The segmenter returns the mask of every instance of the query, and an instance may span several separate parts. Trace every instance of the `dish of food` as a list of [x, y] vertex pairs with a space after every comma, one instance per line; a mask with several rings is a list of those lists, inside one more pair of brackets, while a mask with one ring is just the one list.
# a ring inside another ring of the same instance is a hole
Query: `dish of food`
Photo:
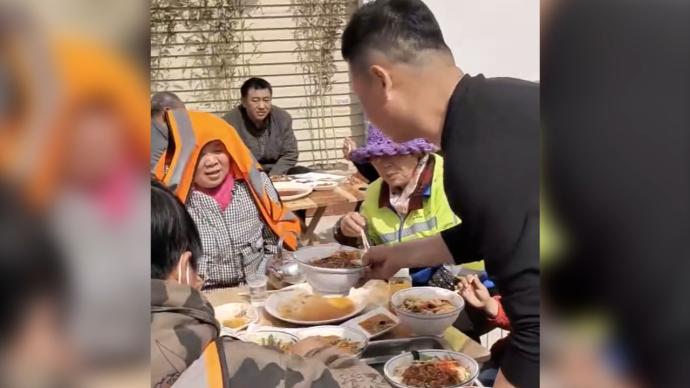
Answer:
[[290, 351], [291, 347], [298, 341], [298, 338], [288, 333], [275, 331], [256, 331], [258, 332], [246, 333], [240, 338], [244, 341], [251, 342], [264, 347], [280, 351], [285, 353]]
[[446, 299], [439, 298], [425, 299], [414, 297], [406, 297], [398, 307], [400, 309], [404, 311], [417, 314], [432, 315], [451, 313], [455, 311], [459, 308]]
[[255, 309], [248, 303], [228, 303], [215, 308], [216, 319], [218, 320], [221, 326], [237, 331], [246, 328], [251, 323], [257, 320], [258, 316]]
[[338, 187], [338, 183], [336, 182], [319, 182], [321, 183], [317, 183], [314, 187], [314, 190], [319, 191], [331, 191]]
[[409, 366], [398, 368], [395, 373], [401, 378], [402, 383], [408, 386], [418, 388], [436, 388], [453, 387], [462, 384], [470, 379], [471, 375], [470, 371], [457, 360], [451, 357], [429, 357], [421, 356], [421, 358], [412, 362]]
[[361, 256], [361, 252], [356, 250], [340, 250], [328, 257], [317, 260], [311, 262], [310, 265], [323, 268], [358, 268], [362, 267]]
[[350, 318], [359, 313], [366, 307], [366, 303], [361, 303], [345, 296], [324, 296], [316, 294], [307, 293], [303, 291], [291, 291], [272, 294], [266, 301], [265, 306], [266, 312], [275, 317], [284, 321], [300, 325], [319, 325], [340, 322]]
[[319, 321], [335, 319], [349, 314], [353, 312], [355, 308], [354, 303], [349, 298], [340, 296], [329, 298], [314, 294], [303, 294], [290, 301], [283, 303], [280, 307], [280, 314], [288, 318], [303, 321]]
[[334, 335], [330, 335], [328, 336], [311, 336], [305, 338], [318, 338], [322, 341], [326, 342], [330, 345], [345, 351], [351, 354], [356, 354], [360, 352], [363, 346], [361, 343], [347, 339]]
[[280, 197], [284, 201], [296, 200], [297, 199], [302, 198], [308, 195], [312, 192], [313, 188], [309, 185], [296, 182], [286, 181], [277, 181], [279, 182], [274, 182], [274, 186]]
[[371, 335], [374, 335], [378, 333], [383, 332], [397, 325], [397, 323], [387, 316], [383, 314], [378, 314], [358, 323], [361, 328]]

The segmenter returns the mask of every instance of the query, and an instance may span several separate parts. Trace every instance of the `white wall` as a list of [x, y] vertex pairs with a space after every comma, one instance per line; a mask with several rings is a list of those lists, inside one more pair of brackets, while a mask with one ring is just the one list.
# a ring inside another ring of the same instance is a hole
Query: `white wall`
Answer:
[[457, 64], [466, 73], [473, 74], [482, 73], [488, 77], [509, 76], [534, 81], [539, 81], [539, 60], [540, 56], [539, 37], [539, 0], [424, 0], [439, 21], [446, 41], [453, 53]]

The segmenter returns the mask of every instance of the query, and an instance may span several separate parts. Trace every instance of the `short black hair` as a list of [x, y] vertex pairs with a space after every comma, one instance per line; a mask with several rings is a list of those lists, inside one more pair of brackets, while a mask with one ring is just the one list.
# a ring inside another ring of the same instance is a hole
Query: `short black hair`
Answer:
[[158, 92], [153, 95], [151, 99], [151, 114], [153, 115], [158, 113], [162, 113], [166, 109], [172, 109], [183, 108], [185, 107], [184, 103], [175, 93], [167, 91]]
[[252, 77], [245, 81], [241, 87], [241, 97], [243, 98], [247, 97], [248, 93], [250, 89], [260, 90], [264, 89], [268, 89], [272, 96], [272, 88], [271, 84], [264, 79], [255, 77]]
[[43, 218], [34, 212], [23, 202], [21, 193], [2, 182], [0, 186], [0, 272], [3, 278], [0, 284], [0, 350], [7, 344], [25, 323], [26, 315], [36, 301], [45, 300], [50, 302], [64, 324], [70, 308], [69, 298], [71, 290], [67, 263], [56, 239]]
[[192, 253], [190, 263], [193, 269], [197, 270], [197, 260], [202, 254], [201, 240], [196, 225], [183, 204], [173, 192], [161, 182], [152, 177], [151, 182], [151, 279], [166, 279], [176, 267], [182, 254], [188, 250]]
[[437, 50], [444, 51], [450, 54], [450, 50], [444, 40], [440, 26], [430, 9], [420, 0], [378, 0], [366, 4], [357, 10], [353, 15], [343, 33], [341, 51], [343, 58], [350, 64], [361, 64], [368, 51], [377, 50], [393, 60], [399, 62], [410, 63], [416, 60], [420, 51], [427, 50]]

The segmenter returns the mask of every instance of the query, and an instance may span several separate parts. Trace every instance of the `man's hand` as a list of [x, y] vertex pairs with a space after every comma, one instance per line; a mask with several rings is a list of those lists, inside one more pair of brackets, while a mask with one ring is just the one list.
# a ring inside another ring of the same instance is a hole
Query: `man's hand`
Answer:
[[344, 236], [353, 238], [360, 237], [366, 225], [366, 221], [359, 213], [355, 212], [350, 212], [344, 216], [341, 220], [340, 224], [340, 228], [341, 232]]
[[452, 257], [443, 240], [439, 234], [434, 236], [415, 240], [389, 246], [375, 246], [370, 248], [365, 254], [362, 259], [364, 264], [369, 266], [369, 278], [387, 280], [402, 268], [413, 268], [433, 266], [447, 263], [452, 261]]
[[385, 246], [373, 246], [365, 253], [362, 259], [363, 263], [369, 267], [368, 276], [369, 278], [387, 280], [402, 268], [407, 267], [406, 262], [403, 257], [397, 254], [396, 246]]

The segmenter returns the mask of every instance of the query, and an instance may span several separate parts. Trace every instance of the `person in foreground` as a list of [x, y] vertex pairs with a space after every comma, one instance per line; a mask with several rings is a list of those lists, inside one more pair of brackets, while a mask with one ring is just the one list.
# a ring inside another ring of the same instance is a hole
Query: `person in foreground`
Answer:
[[[177, 195], [186, 205], [201, 235], [203, 253], [200, 257], [200, 273], [204, 279], [203, 289], [237, 286], [255, 274], [265, 274], [267, 258], [276, 253], [278, 241], [282, 238], [294, 249], [300, 228], [297, 218], [283, 209], [273, 185], [231, 127], [219, 118], [209, 113], [174, 110], [165, 115], [176, 143], [171, 156], [165, 155], [166, 160], [174, 161], [167, 168], [156, 172], [159, 178], [165, 177], [167, 185], [175, 185]], [[188, 144], [185, 139], [193, 143]]]
[[317, 340], [304, 340], [295, 344], [290, 355], [231, 338], [219, 336], [220, 329], [212, 306], [200, 291], [202, 281], [197, 272], [198, 260], [202, 253], [201, 241], [193, 221], [176, 195], [161, 183], [152, 178], [151, 185], [151, 386], [156, 388], [177, 387], [267, 387], [292, 387], [299, 388], [316, 387], [383, 388], [388, 386], [378, 373], [355, 358]]
[[296, 174], [309, 172], [309, 168], [296, 166], [299, 154], [297, 142], [292, 126], [292, 118], [288, 112], [272, 104], [273, 91], [270, 83], [261, 78], [250, 78], [241, 86], [241, 104], [226, 114], [223, 119], [234, 127], [244, 142], [262, 166], [265, 172], [271, 176], [276, 176], [288, 174]]
[[[360, 164], [371, 163], [381, 177], [370, 184], [361, 208], [361, 213], [351, 212], [345, 215], [336, 225], [334, 232], [336, 240], [342, 244], [355, 246], [359, 244], [363, 231], [371, 245], [390, 245], [435, 235], [460, 223], [460, 219], [452, 211], [445, 195], [443, 182], [444, 160], [441, 156], [433, 153], [437, 148], [422, 138], [399, 144], [394, 143], [377, 128], [369, 125], [367, 144], [351, 153], [352, 160]], [[453, 284], [453, 276], [440, 265], [432, 267], [415, 268], [411, 270], [413, 286]], [[483, 270], [483, 265], [477, 265], [472, 269]], [[440, 277], [445, 279], [432, 280]]]
[[398, 143], [421, 137], [440, 145], [445, 158], [445, 190], [450, 206], [463, 219], [462, 223], [435, 236], [394, 245], [372, 247], [364, 257], [370, 268], [372, 278], [388, 278], [402, 267], [417, 267], [443, 263], [454, 258], [460, 263], [482, 257], [502, 296], [502, 303], [512, 327], [494, 387], [535, 387], [539, 385], [540, 329], [539, 207], [540, 120], [539, 115], [539, 90], [537, 84], [509, 78], [486, 79], [483, 75], [472, 76], [464, 74], [458, 67], [433, 14], [421, 0], [379, 0], [365, 4], [354, 13], [343, 34], [342, 55], [349, 65], [353, 87], [370, 121]]

